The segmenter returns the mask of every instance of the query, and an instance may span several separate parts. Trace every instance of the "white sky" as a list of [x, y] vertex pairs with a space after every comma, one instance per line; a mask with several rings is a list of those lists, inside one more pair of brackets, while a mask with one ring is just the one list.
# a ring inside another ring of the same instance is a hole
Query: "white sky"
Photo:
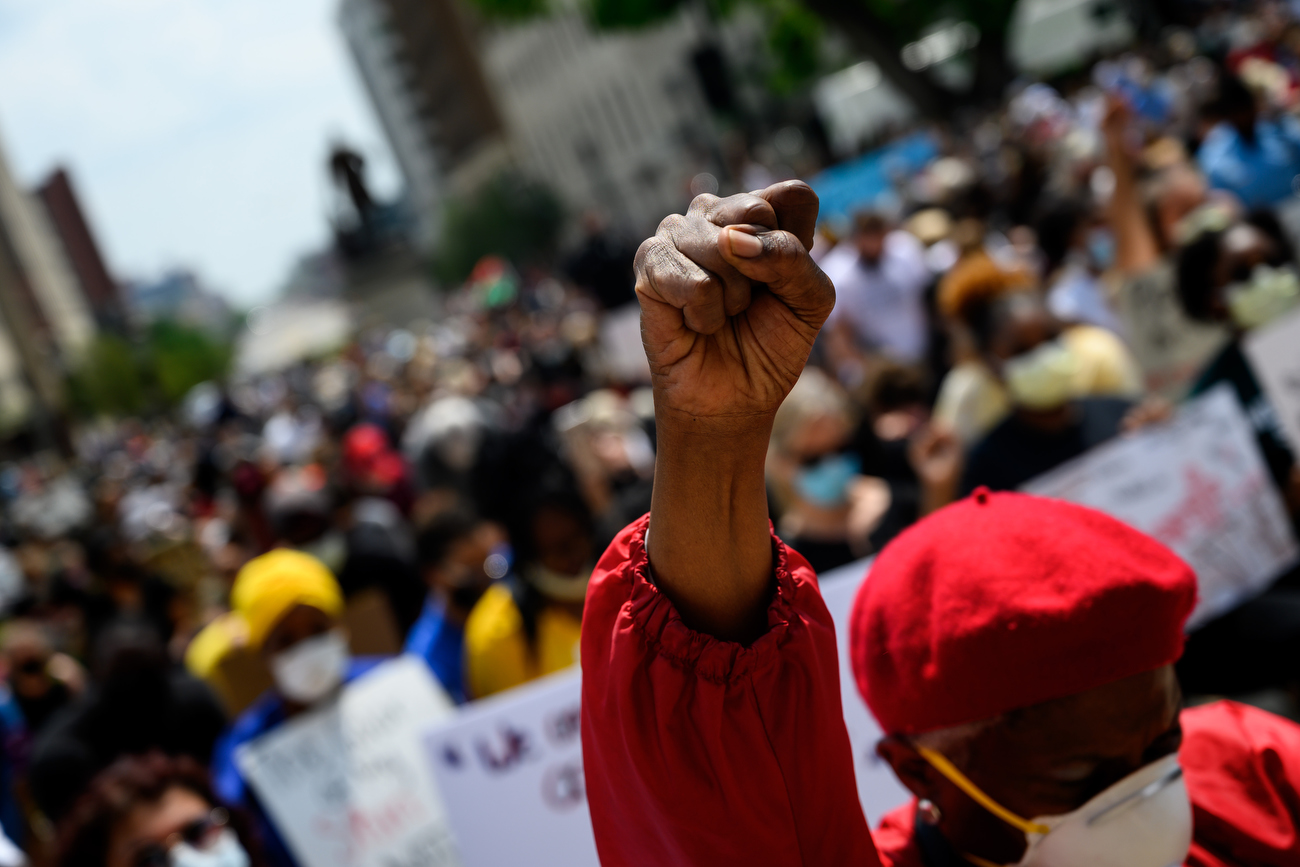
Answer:
[[328, 177], [324, 165], [330, 141], [339, 136], [366, 155], [372, 185], [386, 195], [397, 187], [395, 168], [334, 20], [338, 0], [0, 0], [0, 137], [14, 173], [27, 185], [37, 184], [58, 163], [68, 164], [111, 270], [120, 278], [151, 278], [176, 265], [193, 267], [206, 282], [242, 306], [264, 299], [279, 287], [298, 255], [327, 242]]

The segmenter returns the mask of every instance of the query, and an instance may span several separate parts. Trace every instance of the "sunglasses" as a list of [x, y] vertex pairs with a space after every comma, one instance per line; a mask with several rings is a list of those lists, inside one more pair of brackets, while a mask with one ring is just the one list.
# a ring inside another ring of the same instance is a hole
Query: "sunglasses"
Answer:
[[156, 843], [147, 845], [138, 852], [132, 863], [133, 867], [171, 867], [171, 849], [183, 842], [200, 851], [206, 851], [217, 843], [229, 822], [229, 814], [223, 807], [216, 807], [206, 816], [196, 819], [168, 837], [162, 844]]

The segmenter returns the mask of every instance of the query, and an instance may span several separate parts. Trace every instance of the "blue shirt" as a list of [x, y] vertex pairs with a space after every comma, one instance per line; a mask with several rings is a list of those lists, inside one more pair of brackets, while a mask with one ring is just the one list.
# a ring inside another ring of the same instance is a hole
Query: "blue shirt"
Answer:
[[[266, 863], [272, 867], [298, 867], [296, 860], [242, 775], [235, 761], [235, 755], [239, 747], [279, 727], [287, 718], [284, 701], [272, 690], [264, 694], [241, 714], [217, 742], [213, 756], [212, 781], [215, 793], [224, 804], [246, 810], [251, 816], [259, 834]], [[343, 683], [349, 683], [365, 674], [382, 661], [382, 657], [352, 657]]]
[[430, 593], [419, 618], [412, 627], [405, 645], [405, 652], [419, 657], [425, 661], [452, 699], [460, 705], [467, 701], [464, 673], [464, 627], [451, 621], [446, 612], [445, 601]]
[[1293, 181], [1300, 172], [1300, 121], [1289, 115], [1276, 120], [1257, 120], [1254, 144], [1248, 144], [1234, 127], [1226, 123], [1217, 124], [1205, 138], [1197, 155], [1198, 162], [1213, 188], [1228, 190], [1237, 195], [1248, 209], [1269, 206], [1293, 195]]

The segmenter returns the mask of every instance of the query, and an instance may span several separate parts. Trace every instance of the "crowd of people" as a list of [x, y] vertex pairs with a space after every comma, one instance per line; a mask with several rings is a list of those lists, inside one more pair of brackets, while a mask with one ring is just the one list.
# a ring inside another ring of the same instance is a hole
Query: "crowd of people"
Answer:
[[[324, 701], [387, 655], [416, 654], [460, 705], [577, 664], [588, 584], [605, 547], [651, 509], [660, 443], [651, 373], [636, 348], [636, 306], [668, 304], [644, 278], [657, 248], [643, 246], [635, 295], [632, 253], [604, 234], [551, 273], [485, 260], [467, 284], [446, 296], [436, 323], [361, 334], [346, 350], [281, 372], [197, 389], [174, 417], [101, 421], [79, 431], [75, 456], [33, 455], [0, 471], [3, 518], [0, 745], [0, 864], [293, 866], [297, 862], [235, 762], [236, 749]], [[1300, 528], [1300, 478], [1292, 448], [1241, 350], [1243, 337], [1300, 302], [1291, 217], [1300, 169], [1300, 26], [1283, 3], [1261, 3], [1245, 12], [1218, 13], [1058, 83], [1018, 85], [1003, 106], [949, 128], [929, 128], [942, 155], [842, 225], [827, 220], [799, 238], [835, 287], [834, 307], [764, 439], [757, 495], [783, 541], [820, 573], [877, 553], [911, 526], [974, 492], [1009, 491], [1125, 432], [1166, 419], [1179, 402], [1226, 381], [1239, 397], [1276, 487]], [[1270, 689], [1294, 715], [1300, 675], [1300, 589], [1283, 575], [1269, 592], [1193, 632], [1175, 672], [1187, 695], [1238, 695]], [[691, 327], [737, 310], [686, 312]], [[684, 238], [681, 220], [665, 222], [657, 238]], [[1169, 665], [1168, 635], [1150, 665]], [[726, 201], [704, 196], [696, 209], [723, 208]], [[655, 389], [671, 387], [655, 359]]]

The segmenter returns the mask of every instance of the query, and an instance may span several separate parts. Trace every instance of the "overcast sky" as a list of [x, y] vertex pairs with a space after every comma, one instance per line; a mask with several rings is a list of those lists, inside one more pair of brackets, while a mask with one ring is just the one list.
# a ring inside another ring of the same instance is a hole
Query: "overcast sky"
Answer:
[[338, 0], [0, 0], [0, 137], [12, 169], [28, 186], [39, 182], [59, 162], [69, 166], [111, 269], [120, 277], [153, 278], [171, 266], [193, 266], [210, 285], [243, 306], [263, 300], [278, 288], [296, 256], [327, 242], [328, 181], [324, 166], [329, 142], [338, 136], [363, 150], [380, 191], [391, 192], [397, 185], [393, 163], [334, 21]]

